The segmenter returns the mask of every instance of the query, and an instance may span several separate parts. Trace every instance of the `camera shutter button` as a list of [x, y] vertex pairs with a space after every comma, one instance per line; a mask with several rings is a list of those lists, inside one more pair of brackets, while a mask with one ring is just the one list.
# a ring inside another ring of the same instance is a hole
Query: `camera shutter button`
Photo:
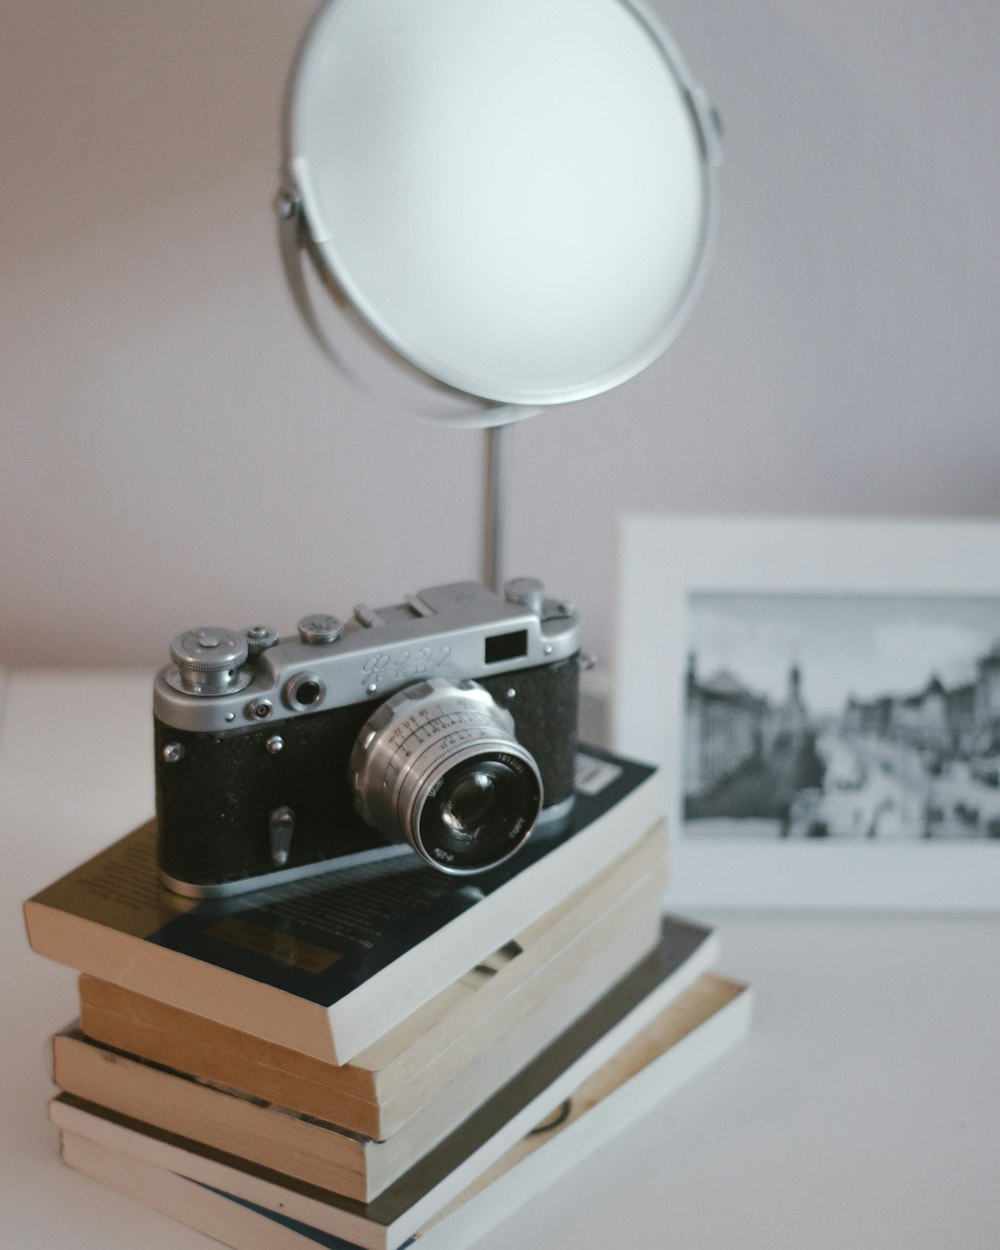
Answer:
[[338, 640], [344, 628], [343, 622], [337, 617], [325, 614], [315, 614], [304, 617], [300, 620], [297, 627], [301, 639], [304, 643], [317, 645], [331, 643]]
[[525, 607], [530, 611], [541, 617], [544, 609], [544, 585], [539, 579], [528, 577], [519, 577], [507, 581], [504, 587], [504, 596], [507, 602]]
[[212, 627], [202, 627], [178, 635], [171, 645], [171, 656], [176, 666], [176, 680], [169, 683], [184, 692], [201, 695], [214, 695], [240, 690], [250, 682], [251, 674], [240, 672], [248, 657], [248, 648], [246, 639], [233, 631]]

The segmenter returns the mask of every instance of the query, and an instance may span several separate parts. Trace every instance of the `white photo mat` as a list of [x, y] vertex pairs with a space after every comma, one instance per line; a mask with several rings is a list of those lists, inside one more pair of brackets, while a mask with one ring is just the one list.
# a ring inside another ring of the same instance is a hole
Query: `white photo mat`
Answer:
[[663, 766], [667, 783], [673, 859], [668, 907], [764, 907], [909, 910], [992, 911], [1000, 908], [1000, 839], [755, 838], [683, 834], [681, 770], [692, 595], [903, 596], [1000, 600], [1000, 525], [992, 522], [717, 519], [636, 516], [623, 519], [620, 532], [618, 617], [611, 716], [613, 749]]

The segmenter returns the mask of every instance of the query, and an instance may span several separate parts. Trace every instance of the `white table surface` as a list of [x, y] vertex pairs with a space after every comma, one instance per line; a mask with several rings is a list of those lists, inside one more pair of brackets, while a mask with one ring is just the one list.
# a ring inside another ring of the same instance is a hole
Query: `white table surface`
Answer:
[[[1000, 921], [986, 918], [711, 915], [722, 931], [723, 970], [755, 984], [756, 1018], [748, 1041], [477, 1243], [481, 1249], [669, 1246], [674, 1250], [922, 1250], [999, 1250], [1000, 1240]], [[75, 1015], [75, 974], [28, 951], [19, 906], [32, 893], [152, 813], [150, 675], [146, 673], [18, 673], [0, 674], [0, 829], [4, 861], [0, 876], [4, 979], [0, 1241], [5, 1246], [116, 1250], [188, 1250], [217, 1244], [70, 1171], [58, 1162], [56, 1133], [47, 1120], [47, 1037]]]

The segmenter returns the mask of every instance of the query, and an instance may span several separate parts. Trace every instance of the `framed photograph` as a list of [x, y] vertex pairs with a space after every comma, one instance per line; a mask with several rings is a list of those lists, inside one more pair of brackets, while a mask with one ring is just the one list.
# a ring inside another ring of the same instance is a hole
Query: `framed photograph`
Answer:
[[619, 617], [612, 699], [612, 747], [662, 765], [668, 785], [674, 862], [668, 905], [991, 911], [1000, 908], [1000, 525], [994, 523], [634, 518], [622, 522]]

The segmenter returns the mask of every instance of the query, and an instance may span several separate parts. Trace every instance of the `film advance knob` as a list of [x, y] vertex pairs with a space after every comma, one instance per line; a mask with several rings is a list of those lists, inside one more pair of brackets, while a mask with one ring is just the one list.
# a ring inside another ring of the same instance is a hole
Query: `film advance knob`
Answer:
[[171, 645], [171, 656], [176, 666], [176, 680], [172, 680], [175, 674], [168, 675], [169, 684], [184, 692], [199, 695], [214, 695], [238, 691], [244, 688], [252, 678], [252, 674], [241, 669], [248, 657], [248, 647], [246, 638], [231, 630], [212, 627], [202, 627], [179, 634]]

